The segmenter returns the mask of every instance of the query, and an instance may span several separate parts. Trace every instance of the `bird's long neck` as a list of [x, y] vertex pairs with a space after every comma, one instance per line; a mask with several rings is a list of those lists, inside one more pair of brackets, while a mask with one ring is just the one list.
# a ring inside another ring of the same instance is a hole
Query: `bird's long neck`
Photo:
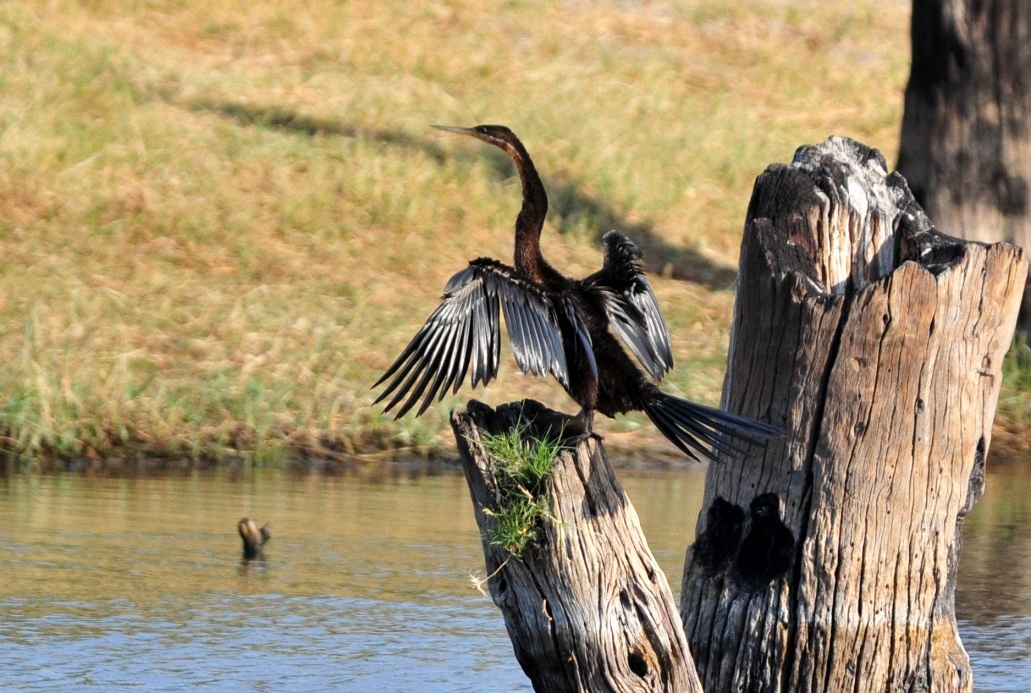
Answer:
[[540, 282], [550, 278], [556, 272], [545, 260], [541, 251], [540, 242], [541, 233], [548, 208], [547, 194], [533, 163], [525, 149], [517, 143], [507, 151], [514, 161], [519, 172], [522, 184], [523, 203], [516, 220], [515, 231], [515, 248], [514, 257], [516, 269], [532, 280]]

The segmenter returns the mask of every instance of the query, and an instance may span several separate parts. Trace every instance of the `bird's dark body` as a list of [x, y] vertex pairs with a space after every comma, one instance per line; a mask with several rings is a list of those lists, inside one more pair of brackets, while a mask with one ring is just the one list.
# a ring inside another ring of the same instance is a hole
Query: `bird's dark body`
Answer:
[[496, 375], [499, 347], [500, 316], [503, 311], [517, 362], [524, 372], [554, 376], [583, 410], [585, 432], [589, 433], [594, 410], [612, 416], [642, 409], [669, 440], [691, 457], [712, 456], [715, 448], [740, 451], [730, 440], [757, 442], [776, 433], [773, 427], [668, 395], [649, 380], [624, 348], [624, 343], [657, 381], [673, 366], [669, 338], [661, 311], [639, 265], [640, 251], [627, 237], [613, 231], [604, 235], [605, 257], [601, 270], [581, 279], [568, 278], [544, 260], [539, 241], [548, 207], [547, 195], [529, 155], [517, 137], [505, 126], [486, 125], [473, 128], [439, 127], [481, 139], [504, 150], [514, 161], [522, 182], [523, 202], [515, 224], [514, 267], [486, 257], [475, 260], [448, 283], [442, 303], [376, 385], [394, 376], [379, 400], [396, 393], [386, 410], [405, 400], [397, 415], [402, 416], [426, 393], [419, 414], [453, 386], [455, 392], [471, 368], [472, 384], [487, 383]]
[[[584, 311], [584, 304], [588, 302], [584, 296], [574, 288], [563, 292], [576, 307], [577, 313], [583, 317], [594, 348], [596, 366], [599, 370], [599, 376], [596, 380], [593, 374], [589, 363], [574, 353], [566, 352], [566, 358], [569, 365], [569, 376], [568, 383], [563, 386], [571, 398], [575, 401], [585, 410], [589, 411], [598, 409], [597, 405], [601, 392], [600, 371], [601, 365], [597, 363], [598, 356], [597, 345], [595, 338], [596, 329], [594, 329], [589, 318]], [[564, 343], [574, 344], [573, 329], [568, 321], [560, 322]]]
[[642, 409], [649, 388], [657, 390], [655, 386], [648, 382], [643, 374], [609, 330], [608, 322], [598, 296], [591, 294], [591, 290], [580, 287], [578, 291], [574, 291], [576, 304], [580, 307], [592, 341], [597, 369], [597, 384], [591, 393], [593, 400], [588, 396], [582, 398], [569, 393], [585, 410], [595, 410], [610, 417]]
[[[537, 274], [536, 282], [552, 294], [565, 297], [571, 301], [589, 334], [595, 358], [597, 378], [592, 371], [589, 363], [578, 357], [570, 347], [566, 348], [566, 358], [569, 365], [569, 379], [563, 388], [585, 411], [598, 411], [610, 417], [640, 409], [648, 383], [639, 369], [609, 330], [609, 323], [599, 291], [584, 281], [567, 278], [554, 271]], [[574, 346], [573, 329], [567, 320], [559, 319], [564, 345]], [[605, 278], [591, 275], [601, 280]]]

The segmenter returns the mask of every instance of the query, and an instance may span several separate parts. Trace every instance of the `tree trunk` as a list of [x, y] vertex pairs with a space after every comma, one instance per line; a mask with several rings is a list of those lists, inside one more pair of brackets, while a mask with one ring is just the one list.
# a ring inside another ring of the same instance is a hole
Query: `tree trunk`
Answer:
[[701, 691], [669, 584], [647, 546], [635, 512], [616, 477], [600, 442], [591, 438], [560, 454], [544, 489], [551, 508], [539, 527], [541, 537], [518, 558], [486, 539], [497, 508], [495, 459], [482, 447], [482, 432], [497, 434], [518, 424], [525, 410], [537, 410], [526, 418], [533, 420], [560, 416], [531, 401], [498, 407], [497, 412], [473, 400], [465, 413], [452, 413], [452, 422], [483, 540], [490, 593], [504, 617], [519, 663], [537, 691], [617, 692], [622, 691]]
[[[898, 169], [907, 179], [917, 200], [940, 227], [973, 241], [1007, 241], [1031, 248], [1031, 200], [1028, 195], [1031, 178], [1031, 3], [1007, 0], [913, 0], [911, 76], [906, 91]], [[1026, 300], [1021, 322], [1023, 328], [1031, 327], [1031, 301]]]
[[782, 426], [784, 437], [769, 444], [762, 458], [726, 459], [710, 466], [696, 541], [687, 554], [680, 605], [688, 639], [705, 691], [971, 690], [971, 671], [954, 622], [954, 590], [962, 520], [980, 495], [1003, 358], [1009, 345], [1027, 269], [1021, 249], [1005, 244], [988, 246], [946, 237], [933, 228], [898, 174], [889, 174], [880, 153], [847, 139], [833, 138], [818, 146], [799, 149], [791, 166], [773, 165], [757, 179], [747, 218], [740, 260], [737, 298], [723, 399], [725, 408]]

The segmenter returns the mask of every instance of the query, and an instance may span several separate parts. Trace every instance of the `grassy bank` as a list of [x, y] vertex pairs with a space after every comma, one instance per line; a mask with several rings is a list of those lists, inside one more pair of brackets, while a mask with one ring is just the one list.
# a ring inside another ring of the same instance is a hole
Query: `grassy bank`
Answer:
[[[55, 2], [0, 5], [0, 377], [0, 447], [26, 462], [135, 459], [142, 455], [201, 461], [239, 458], [272, 463], [299, 456], [346, 458], [387, 449], [451, 449], [447, 402], [421, 419], [395, 423], [372, 410], [369, 386], [432, 309], [448, 276], [481, 253], [508, 259], [519, 192], [508, 163], [486, 147], [430, 130], [429, 123], [504, 122], [524, 137], [551, 192], [554, 210], [545, 233], [545, 252], [571, 274], [591, 271], [600, 261], [598, 238], [611, 227], [637, 237], [659, 277], [654, 284], [670, 323], [678, 365], [670, 385], [709, 403], [717, 400], [722, 375], [740, 230], [753, 179], [768, 163], [789, 160], [795, 148], [835, 133], [855, 137], [895, 157], [908, 55], [908, 2], [580, 3], [349, 3], [283, 0], [265, 3], [164, 0]], [[507, 361], [501, 380], [480, 396], [494, 402], [528, 396], [569, 408], [557, 385], [523, 379]], [[617, 438], [641, 419], [600, 424]]]

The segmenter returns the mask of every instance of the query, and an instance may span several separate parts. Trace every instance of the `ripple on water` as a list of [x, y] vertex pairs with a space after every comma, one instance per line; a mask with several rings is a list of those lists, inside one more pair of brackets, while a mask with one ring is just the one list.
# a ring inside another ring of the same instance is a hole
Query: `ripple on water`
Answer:
[[[13, 601], [0, 602], [0, 617], [6, 623], [0, 646], [5, 686], [29, 689], [68, 687], [101, 690], [125, 686], [141, 686], [148, 690], [177, 690], [185, 687], [227, 690], [406, 690], [417, 680], [420, 690], [526, 690], [527, 680], [513, 660], [510, 643], [492, 605], [475, 598], [456, 598], [434, 605], [330, 597], [311, 598], [277, 595], [245, 596], [213, 594], [188, 609], [173, 601], [164, 612], [145, 616], [124, 611], [123, 605], [51, 604], [50, 616], [26, 615], [26, 604]], [[475, 676], [476, 672], [490, 672], [489, 677]]]
[[970, 656], [974, 674], [975, 690], [981, 693], [1027, 693], [1031, 686], [1031, 616], [1001, 616], [988, 623], [975, 624], [961, 619], [958, 624], [963, 642]]

